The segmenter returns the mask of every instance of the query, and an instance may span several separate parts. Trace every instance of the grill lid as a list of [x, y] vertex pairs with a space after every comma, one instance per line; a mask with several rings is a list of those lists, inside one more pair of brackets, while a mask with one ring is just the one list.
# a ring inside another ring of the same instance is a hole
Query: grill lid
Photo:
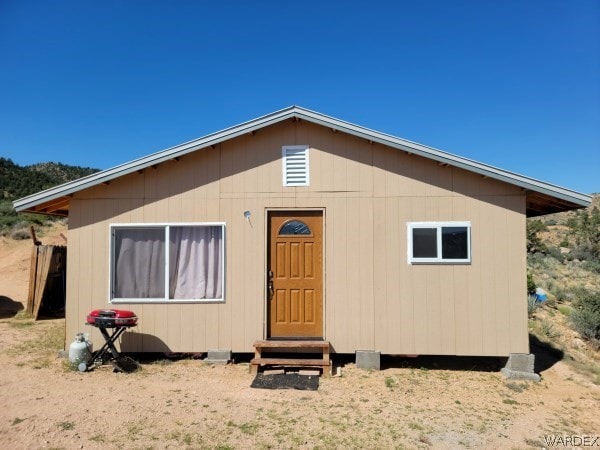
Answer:
[[136, 326], [138, 319], [134, 312], [126, 310], [108, 309], [97, 309], [89, 313], [87, 317], [87, 323], [94, 326], [99, 326], [107, 328], [114, 327], [122, 327], [120, 326], [129, 327]]

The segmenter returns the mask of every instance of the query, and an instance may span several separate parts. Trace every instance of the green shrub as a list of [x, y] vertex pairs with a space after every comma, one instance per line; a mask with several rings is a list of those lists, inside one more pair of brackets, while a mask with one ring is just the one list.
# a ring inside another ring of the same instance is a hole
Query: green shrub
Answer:
[[567, 224], [571, 229], [571, 235], [574, 236], [578, 248], [588, 253], [591, 257], [584, 260], [600, 260], [600, 210], [595, 206], [590, 209], [585, 209], [577, 212], [575, 216], [569, 220]]
[[528, 272], [527, 275], [527, 291], [528, 293], [532, 293], [535, 292], [537, 286], [536, 285], [531, 274], [531, 273]]
[[547, 248], [547, 253], [555, 259], [562, 263], [563, 263], [565, 259], [565, 255], [560, 251], [560, 248], [559, 248], [551, 246]]
[[560, 337], [560, 332], [557, 330], [552, 322], [546, 319], [543, 319], [538, 326], [538, 330], [540, 334], [544, 337], [548, 339], [554, 339]]
[[571, 312], [570, 319], [573, 326], [583, 337], [593, 343], [596, 347], [600, 347], [600, 292], [595, 292], [582, 290], [576, 300], [575, 307]]
[[550, 267], [549, 261], [544, 254], [540, 253], [530, 253], [527, 257], [529, 267], [535, 269], [534, 272], [542, 272]]
[[557, 308], [560, 313], [566, 316], [570, 316], [572, 311], [572, 308], [566, 305], [559, 305]]
[[30, 233], [26, 230], [22, 229], [17, 229], [12, 231], [11, 231], [9, 235], [11, 239], [16, 240], [25, 240], [29, 238], [30, 237]]
[[599, 274], [600, 274], [600, 261], [584, 261], [583, 265], [582, 263], [582, 268], [585, 270]]
[[535, 295], [531, 294], [527, 296], [527, 307], [528, 315], [531, 315], [530, 316], [539, 308], [540, 304], [540, 303]]
[[590, 250], [588, 247], [582, 246], [577, 246], [572, 249], [572, 250], [571, 254], [573, 259], [576, 259], [580, 261], [598, 261], [596, 260], [594, 255]]
[[573, 295], [569, 292], [565, 290], [562, 286], [556, 286], [552, 292], [552, 293], [557, 301], [569, 301], [572, 299]]

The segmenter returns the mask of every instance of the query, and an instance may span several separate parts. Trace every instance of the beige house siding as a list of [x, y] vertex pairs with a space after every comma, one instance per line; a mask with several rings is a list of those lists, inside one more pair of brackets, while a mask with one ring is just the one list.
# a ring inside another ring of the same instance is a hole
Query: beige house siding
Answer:
[[[483, 177], [303, 121], [287, 121], [156, 166], [77, 193], [71, 201], [69, 223], [67, 306], [67, 341], [79, 331], [92, 331], [97, 346], [102, 342], [96, 329], [84, 329], [85, 316], [93, 309], [108, 307], [109, 227], [111, 223], [170, 222], [226, 222], [226, 302], [214, 304], [118, 304], [110, 307], [134, 310], [140, 318], [138, 327], [124, 334], [123, 349], [133, 351], [180, 351], [199, 352], [211, 349], [231, 349], [236, 352], [251, 352], [253, 342], [264, 337], [265, 299], [266, 211], [277, 208], [319, 208], [324, 210], [324, 309], [325, 337], [337, 352], [371, 349], [392, 354], [505, 355], [511, 352], [528, 352], [525, 294], [525, 193], [516, 187]], [[411, 265], [407, 263], [407, 221], [470, 221], [472, 225], [472, 265]], [[281, 146], [303, 144], [310, 147], [310, 187], [283, 187], [282, 183]], [[243, 217], [246, 210], [251, 211], [250, 223]]]

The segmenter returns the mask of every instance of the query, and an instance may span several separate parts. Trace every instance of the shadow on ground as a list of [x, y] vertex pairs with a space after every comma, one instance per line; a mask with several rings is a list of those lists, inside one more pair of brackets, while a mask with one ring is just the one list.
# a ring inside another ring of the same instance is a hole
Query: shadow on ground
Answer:
[[[475, 357], [453, 356], [426, 356], [412, 357], [388, 355], [381, 355], [381, 360], [380, 364], [382, 370], [393, 368], [412, 368], [436, 370], [450, 370], [469, 371], [492, 372], [499, 371], [505, 364], [507, 358], [495, 357]], [[355, 364], [355, 354], [345, 354], [336, 353], [331, 356], [334, 367], [343, 367], [348, 364]], [[254, 354], [234, 354], [235, 363], [248, 363]], [[315, 356], [310, 354], [295, 354], [294, 357], [305, 357], [310, 358]]]
[[507, 358], [495, 357], [452, 356], [433, 356], [429, 355], [412, 358], [403, 357], [399, 356], [383, 355], [381, 359], [381, 369], [396, 368], [413, 368], [435, 370], [469, 371], [486, 372], [497, 372], [504, 366]]
[[0, 296], [0, 319], [11, 318], [15, 316], [18, 312], [24, 309], [22, 303], [15, 301], [8, 297], [4, 296]]
[[[381, 369], [400, 368], [412, 368], [416, 369], [491, 372], [498, 372], [506, 365], [507, 357], [447, 356], [425, 356], [411, 357], [391, 355], [381, 355]], [[534, 336], [530, 334], [530, 350], [535, 356], [535, 372], [540, 373], [550, 368], [564, 358], [564, 353], [550, 344], [541, 341]], [[188, 359], [201, 360], [206, 357], [206, 353], [143, 353], [131, 354], [136, 360], [144, 364], [168, 364], [177, 360]], [[332, 354], [334, 368], [355, 363], [355, 354], [337, 354]], [[232, 363], [248, 363], [254, 357], [254, 353], [234, 353]], [[315, 355], [298, 353], [293, 356], [297, 358], [305, 357], [310, 358]]]
[[535, 356], [535, 364], [534, 371], [538, 374], [550, 368], [560, 361], [564, 358], [564, 352], [548, 343], [541, 341], [534, 335], [530, 334], [529, 336], [530, 340], [530, 350]]

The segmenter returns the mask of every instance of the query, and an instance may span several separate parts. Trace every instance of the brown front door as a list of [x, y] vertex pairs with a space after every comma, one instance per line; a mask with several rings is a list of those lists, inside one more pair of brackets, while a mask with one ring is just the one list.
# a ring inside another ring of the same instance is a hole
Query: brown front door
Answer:
[[267, 268], [268, 274], [267, 312], [268, 316], [268, 338], [323, 338], [323, 291], [322, 287], [323, 273], [323, 215], [321, 211], [305, 211], [301, 212], [289, 211], [281, 212], [269, 212], [269, 244]]

